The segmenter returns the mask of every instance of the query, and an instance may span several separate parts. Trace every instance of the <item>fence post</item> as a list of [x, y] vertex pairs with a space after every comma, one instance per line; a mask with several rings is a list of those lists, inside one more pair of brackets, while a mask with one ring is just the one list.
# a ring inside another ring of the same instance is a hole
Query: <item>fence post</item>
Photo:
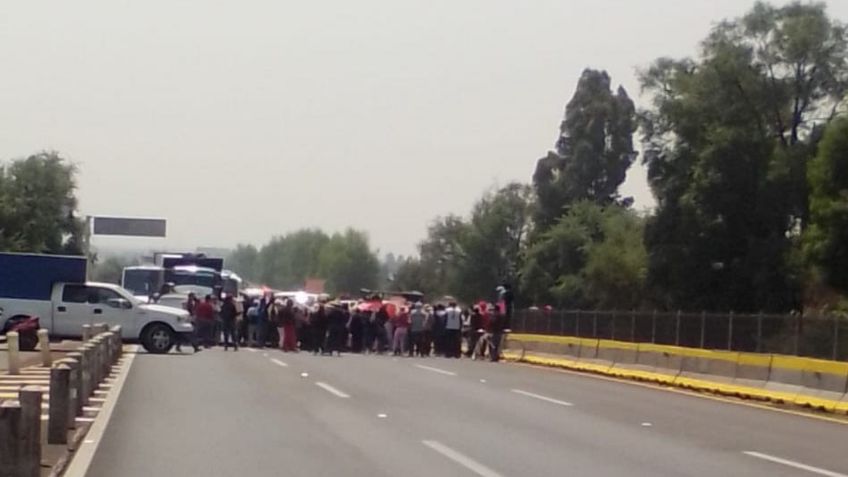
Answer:
[[597, 312], [596, 309], [593, 313], [592, 338], [597, 338]]
[[763, 314], [762, 310], [757, 316], [757, 335], [756, 339], [757, 341], [756, 348], [756, 352], [758, 353], [762, 352], [762, 336]]
[[703, 349], [705, 346], [705, 338], [706, 316], [706, 311], [702, 311], [701, 316], [700, 342], [700, 346], [699, 347]]
[[800, 313], [796, 315], [795, 324], [794, 345], [793, 343], [794, 351], [794, 355], [799, 356], [800, 346], [801, 322], [802, 315]]
[[839, 342], [839, 331], [840, 323], [838, 314], [834, 313], [833, 316], [834, 325], [833, 342], [833, 347], [832, 360], [836, 361], [838, 360], [839, 352], [838, 354], [839, 348], [838, 346]]
[[676, 316], [675, 342], [675, 346], [680, 346], [680, 338], [681, 316], [681, 312], [682, 311], [678, 310]]
[[554, 313], [552, 313], [547, 316], [546, 325], [546, 334], [550, 335], [551, 333], [552, 325], [551, 325], [553, 314]]
[[38, 341], [41, 355], [42, 363], [42, 367], [48, 367], [52, 366], [52, 358], [51, 354], [48, 334], [48, 330], [44, 329], [39, 329], [37, 332]]
[[81, 350], [80, 372], [81, 380], [79, 398], [79, 404], [80, 408], [88, 404], [89, 402], [89, 398], [93, 392], [94, 388], [92, 371], [93, 365], [93, 349], [91, 344], [86, 344], [81, 347], [80, 352]]
[[49, 391], [50, 399], [47, 442], [50, 444], [67, 444], [68, 415], [70, 408], [70, 388], [69, 384], [71, 368], [65, 364], [59, 364], [51, 369], [50, 378], [50, 389]]
[[20, 401], [7, 400], [0, 403], [0, 475], [5, 476], [15, 476], [21, 474], [21, 444], [22, 434], [21, 417], [22, 411]]
[[610, 339], [614, 341], [615, 340], [616, 324], [617, 313], [614, 309], [612, 312], [611, 323], [611, 337]]
[[13, 375], [20, 374], [19, 337], [18, 332], [12, 332], [7, 333], [8, 357], [8, 374]]
[[631, 311], [631, 342], [636, 342], [636, 313], [635, 309]]
[[576, 310], [575, 319], [575, 336], [579, 338], [580, 336], [580, 310]]
[[733, 332], [734, 316], [734, 312], [730, 310], [729, 317], [728, 329], [727, 346], [727, 350], [732, 352], [733, 345], [732, 347], [733, 341]]
[[28, 477], [39, 477], [41, 473], [41, 424], [42, 390], [40, 386], [29, 385], [19, 391], [19, 398], [21, 410], [20, 424], [21, 440], [20, 446], [21, 462], [21, 473], [16, 475]]
[[522, 324], [521, 333], [527, 333], [527, 311], [522, 312]]
[[656, 327], [657, 315], [657, 311], [658, 310], [654, 309], [652, 315], [651, 336], [651, 343], [654, 344], [656, 343]]

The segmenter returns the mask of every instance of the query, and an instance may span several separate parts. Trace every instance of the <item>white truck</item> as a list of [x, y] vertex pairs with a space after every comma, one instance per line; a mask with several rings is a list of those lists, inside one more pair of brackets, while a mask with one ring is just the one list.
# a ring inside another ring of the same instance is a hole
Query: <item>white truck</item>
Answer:
[[185, 335], [193, 332], [193, 326], [186, 311], [164, 306], [143, 303], [122, 287], [113, 284], [86, 282], [86, 257], [55, 256], [49, 255], [0, 253], [0, 332], [7, 332], [17, 321], [38, 317], [40, 326], [50, 332], [51, 336], [73, 338], [80, 337], [83, 324], [105, 323], [111, 326], [121, 325], [123, 339], [140, 342], [147, 351], [153, 353], [166, 353]]

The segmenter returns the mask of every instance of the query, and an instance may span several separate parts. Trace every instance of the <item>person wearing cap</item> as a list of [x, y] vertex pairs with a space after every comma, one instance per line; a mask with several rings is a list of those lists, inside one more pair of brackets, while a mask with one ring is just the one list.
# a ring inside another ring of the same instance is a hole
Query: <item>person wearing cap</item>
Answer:
[[452, 358], [459, 358], [461, 354], [461, 328], [462, 324], [461, 311], [455, 302], [451, 301], [448, 307], [445, 311], [444, 346], [445, 357]]

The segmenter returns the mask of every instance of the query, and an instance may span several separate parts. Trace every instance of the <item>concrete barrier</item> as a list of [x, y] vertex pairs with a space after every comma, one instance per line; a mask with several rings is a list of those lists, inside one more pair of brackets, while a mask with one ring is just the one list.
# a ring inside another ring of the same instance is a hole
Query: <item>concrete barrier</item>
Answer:
[[0, 475], [5, 476], [15, 476], [23, 474], [21, 443], [22, 438], [21, 417], [22, 411], [20, 402], [15, 400], [0, 401]]
[[765, 388], [793, 395], [792, 402], [798, 405], [815, 407], [830, 410], [836, 409], [838, 403], [844, 399], [848, 385], [848, 363], [829, 361], [810, 358], [783, 356], [773, 356], [770, 377]]
[[20, 363], [19, 340], [19, 334], [15, 331], [7, 333], [8, 357], [8, 374], [13, 375], [20, 374]]
[[757, 388], [765, 388], [770, 375], [773, 356], [771, 354], [739, 353], [737, 361], [736, 376], [734, 380], [735, 385]]
[[736, 378], [736, 370], [739, 353], [733, 352], [683, 348], [681, 368], [676, 381], [685, 386], [688, 379], [712, 381], [723, 383], [732, 383]]
[[48, 368], [52, 366], [52, 358], [49, 341], [48, 330], [44, 329], [39, 329], [37, 333], [39, 348], [42, 362], [42, 366]]
[[41, 458], [42, 454], [41, 437], [42, 387], [29, 385], [19, 391], [19, 399], [21, 406], [21, 414], [22, 438], [23, 476], [41, 477]]
[[67, 425], [69, 430], [76, 428], [76, 416], [82, 415], [82, 407], [79, 402], [80, 370], [80, 365], [78, 359], [70, 356], [71, 354], [78, 355], [78, 353], [69, 353], [66, 357], [58, 362], [66, 365], [70, 368], [69, 375], [69, 408]]
[[50, 389], [49, 392], [50, 399], [47, 440], [48, 444], [67, 444], [68, 416], [71, 411], [70, 392], [70, 374], [71, 368], [65, 364], [59, 364], [51, 369]]

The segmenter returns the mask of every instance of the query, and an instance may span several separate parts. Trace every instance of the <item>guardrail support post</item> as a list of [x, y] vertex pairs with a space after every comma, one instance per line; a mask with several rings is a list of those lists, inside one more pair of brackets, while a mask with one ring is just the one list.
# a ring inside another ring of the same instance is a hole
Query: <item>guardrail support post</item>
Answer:
[[22, 475], [22, 430], [21, 422], [22, 412], [22, 407], [19, 401], [8, 400], [0, 403], [0, 475], [7, 476], [13, 476]]
[[21, 476], [32, 477], [40, 477], [41, 471], [41, 422], [42, 390], [40, 386], [29, 385], [19, 391], [19, 397], [21, 408], [21, 437], [22, 471]]
[[702, 311], [701, 315], [700, 344], [700, 348], [704, 349], [705, 345], [705, 338], [706, 316], [706, 311]]
[[757, 316], [757, 330], [756, 341], [757, 339], [756, 348], [756, 352], [758, 353], [762, 352], [763, 328], [762, 330], [763, 322], [763, 314], [761, 311]]
[[41, 355], [42, 363], [42, 367], [48, 367], [52, 366], [52, 357], [50, 349], [50, 345], [49, 341], [48, 330], [44, 329], [39, 329], [37, 332], [39, 347]]
[[801, 321], [802, 315], [798, 314], [795, 318], [795, 322], [794, 345], [793, 343], [794, 351], [794, 355], [798, 356], [800, 351], [800, 343], [801, 325]]
[[67, 444], [68, 415], [70, 408], [70, 374], [71, 368], [65, 364], [59, 364], [51, 369], [50, 378], [50, 397], [47, 444]]
[[635, 310], [631, 310], [631, 342], [636, 342], [636, 312]]
[[580, 336], [580, 318], [581, 314], [580, 310], [576, 310], [575, 321], [575, 336], [579, 338]]
[[20, 374], [19, 336], [19, 335], [16, 331], [7, 333], [8, 356], [8, 374], [13, 375]]
[[69, 353], [66, 358], [62, 359], [60, 362], [66, 365], [70, 368], [69, 375], [69, 396], [68, 429], [74, 429], [76, 426], [76, 416], [81, 414], [82, 407], [79, 403], [80, 383], [80, 363], [78, 358], [71, 357], [71, 355], [79, 355], [79, 353]]
[[617, 313], [614, 309], [614, 311], [612, 311], [611, 320], [611, 340], [615, 340], [616, 324]]
[[597, 311], [593, 311], [592, 335], [592, 338], [597, 338]]

